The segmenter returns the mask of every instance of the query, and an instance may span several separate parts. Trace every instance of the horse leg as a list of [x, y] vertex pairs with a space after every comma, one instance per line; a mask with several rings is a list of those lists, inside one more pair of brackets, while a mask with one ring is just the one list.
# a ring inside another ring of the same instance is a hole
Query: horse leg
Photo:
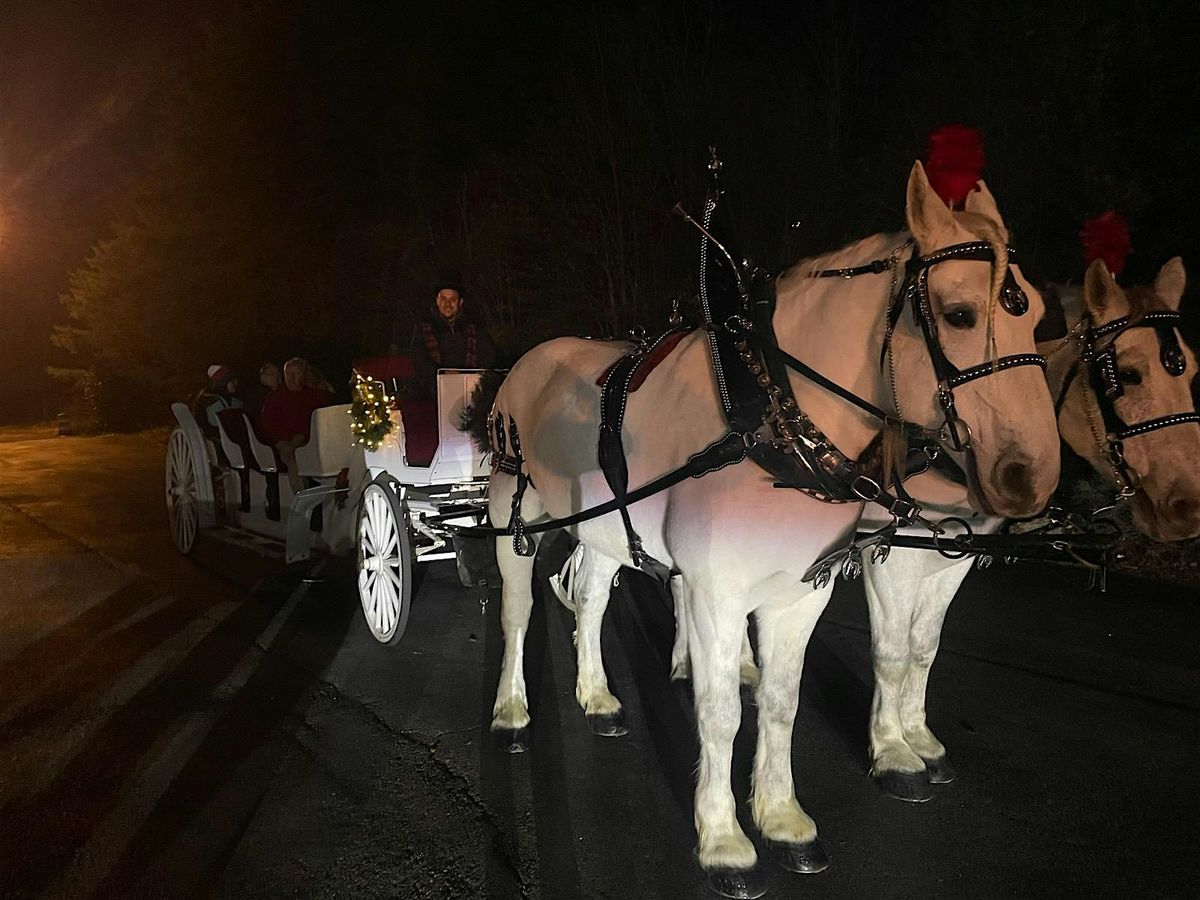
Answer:
[[[504, 637], [504, 650], [491, 727], [496, 748], [512, 753], [523, 752], [528, 746], [528, 728], [530, 720], [523, 667], [524, 644], [533, 603], [532, 582], [535, 555], [522, 556], [515, 553], [512, 537], [496, 538], [497, 561], [502, 578], [501, 607], [501, 626]], [[489, 486], [491, 520], [499, 527], [506, 527], [511, 511], [512, 492], [515, 487], [515, 478], [496, 472]], [[542, 503], [532, 486], [525, 491], [520, 512], [525, 521], [530, 521], [543, 514]]]
[[955, 771], [947, 758], [944, 745], [935, 737], [926, 724], [926, 693], [930, 669], [936, 656], [946, 612], [972, 565], [969, 558], [925, 578], [910, 627], [910, 653], [908, 669], [901, 692], [899, 707], [901, 724], [905, 742], [924, 762], [931, 784], [944, 784], [954, 781]]
[[670, 580], [670, 584], [675, 616], [675, 636], [672, 649], [670, 679], [674, 681], [688, 681], [691, 677], [691, 662], [688, 650], [687, 604], [681, 575], [673, 575]]
[[766, 891], [766, 882], [753, 845], [739, 825], [731, 783], [732, 747], [741, 719], [738, 672], [739, 640], [744, 620], [739, 614], [730, 615], [712, 592], [689, 587], [686, 619], [692, 666], [694, 700], [700, 749], [694, 812], [698, 841], [697, 857], [711, 888], [726, 897], [759, 897]]
[[864, 584], [870, 617], [875, 688], [870, 716], [869, 731], [871, 759], [871, 776], [884, 791], [895, 798], [912, 802], [927, 802], [933, 795], [924, 762], [905, 740], [900, 708], [902, 694], [910, 663], [910, 631], [930, 560], [923, 555], [925, 551], [894, 548], [884, 565], [864, 560]]
[[[671, 589], [676, 621], [676, 629], [672, 652], [671, 681], [685, 681], [691, 679], [691, 666], [688, 650], [686, 617], [688, 606], [683, 592], [682, 577], [677, 575], [671, 578]], [[749, 623], [747, 622], [743, 635], [739, 663], [739, 678], [742, 685], [751, 688], [757, 688], [760, 676], [749, 637]]]
[[620, 561], [588, 549], [576, 574], [575, 607], [577, 623], [577, 672], [576, 699], [586, 715], [594, 733], [598, 735], [612, 737], [626, 734], [621, 703], [609, 690], [602, 659], [601, 636], [603, 617], [609, 601], [613, 579], [620, 567]]
[[801, 807], [795, 796], [792, 768], [792, 738], [805, 651], [815, 625], [832, 592], [831, 584], [796, 601], [762, 606], [756, 612], [762, 673], [757, 693], [758, 717], [758, 738], [754, 767], [752, 807], [754, 820], [778, 863], [789, 871], [804, 873], [819, 872], [828, 867], [828, 859], [818, 839], [816, 825]]
[[760, 683], [760, 672], [755, 660], [752, 646], [749, 637], [749, 621], [747, 620], [743, 633], [739, 663], [739, 678], [742, 685], [756, 690]]

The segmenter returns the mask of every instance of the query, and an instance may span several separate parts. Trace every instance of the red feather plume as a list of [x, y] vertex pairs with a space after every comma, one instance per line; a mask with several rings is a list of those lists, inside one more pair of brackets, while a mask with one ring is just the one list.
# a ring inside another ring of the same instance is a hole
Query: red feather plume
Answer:
[[985, 162], [981, 133], [978, 129], [959, 124], [941, 126], [929, 135], [925, 168], [932, 188], [950, 208], [961, 205], [980, 179]]
[[1123, 270], [1127, 257], [1132, 250], [1132, 245], [1127, 224], [1124, 218], [1114, 210], [1108, 210], [1084, 222], [1080, 232], [1080, 238], [1083, 245], [1083, 257], [1086, 265], [1097, 259], [1102, 259], [1114, 278]]

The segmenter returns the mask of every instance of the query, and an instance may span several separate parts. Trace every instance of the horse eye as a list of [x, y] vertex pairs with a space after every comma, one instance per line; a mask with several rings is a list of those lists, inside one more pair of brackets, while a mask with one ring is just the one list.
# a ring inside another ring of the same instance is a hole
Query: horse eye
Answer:
[[1119, 377], [1122, 384], [1129, 385], [1137, 385], [1142, 383], [1142, 375], [1135, 369], [1124, 368], [1119, 371]]
[[976, 316], [974, 310], [970, 309], [954, 309], [946, 312], [943, 317], [947, 324], [956, 329], [969, 329], [974, 327], [976, 323]]

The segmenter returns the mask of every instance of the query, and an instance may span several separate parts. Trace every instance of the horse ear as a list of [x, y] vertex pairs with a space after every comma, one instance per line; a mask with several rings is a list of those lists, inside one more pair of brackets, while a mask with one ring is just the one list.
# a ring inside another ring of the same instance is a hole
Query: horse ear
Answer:
[[1156, 295], [1161, 300], [1172, 310], [1178, 310], [1180, 302], [1186, 283], [1186, 272], [1181, 258], [1177, 256], [1165, 263], [1156, 277], [1153, 286]]
[[926, 253], [942, 245], [942, 239], [954, 232], [956, 224], [950, 210], [932, 188], [921, 162], [916, 160], [910, 174], [907, 187], [906, 216], [909, 229], [913, 235], [921, 252]]
[[965, 210], [982, 216], [991, 220], [998, 225], [1003, 225], [1003, 220], [994, 197], [982, 179], [977, 184], [976, 189], [968, 193], [965, 202]]
[[1120, 295], [1121, 290], [1103, 260], [1097, 258], [1089, 266], [1084, 277], [1083, 294], [1084, 303], [1087, 309], [1094, 317], [1098, 318], [1113, 305]]

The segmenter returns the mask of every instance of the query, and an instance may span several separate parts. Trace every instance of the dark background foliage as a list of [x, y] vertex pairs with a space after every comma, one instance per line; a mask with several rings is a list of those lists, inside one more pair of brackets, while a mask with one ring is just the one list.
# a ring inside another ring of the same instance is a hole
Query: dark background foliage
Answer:
[[1114, 207], [1129, 217], [1135, 249], [1126, 278], [1145, 281], [1173, 254], [1200, 261], [1196, 160], [1200, 155], [1200, 122], [1182, 112], [1200, 85], [1193, 44], [1200, 12], [1175, 3], [926, 1], [900, 5], [861, 0], [645, 2], [354, 4], [260, 2], [214, 6], [31, 4], [0, 28], [0, 420], [52, 413], [85, 371], [111, 424], [135, 424], [161, 417], [166, 400], [193, 392], [212, 361], [252, 374], [262, 361], [306, 354], [344, 384], [353, 358], [405, 346], [437, 272], [458, 270], [509, 358], [545, 337], [568, 332], [607, 334], [664, 321], [671, 298], [693, 293], [696, 240], [669, 211], [677, 199], [698, 212], [708, 144], [721, 152], [734, 243], [742, 254], [775, 267], [874, 231], [901, 228], [905, 177], [932, 127], [952, 121], [978, 126], [986, 141], [987, 179], [1009, 221], [1025, 267], [1036, 279], [1078, 280], [1082, 268], [1077, 234], [1083, 218]]

